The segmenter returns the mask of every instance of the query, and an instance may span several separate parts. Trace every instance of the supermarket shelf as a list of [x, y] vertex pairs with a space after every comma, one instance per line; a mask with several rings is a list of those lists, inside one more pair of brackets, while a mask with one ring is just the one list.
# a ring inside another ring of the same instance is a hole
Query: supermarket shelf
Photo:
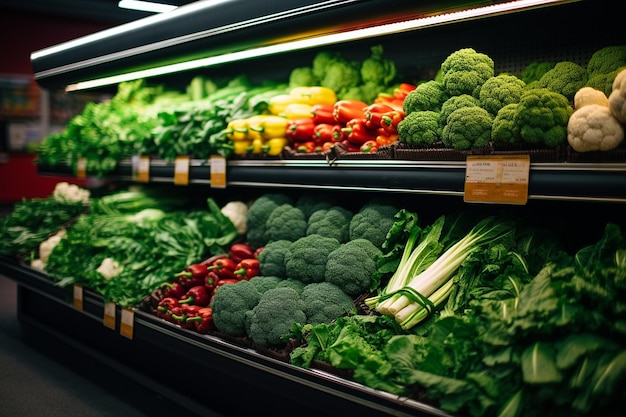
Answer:
[[[253, 187], [367, 191], [436, 195], [463, 196], [466, 164], [462, 161], [340, 160], [328, 162], [321, 156], [317, 159], [288, 160], [283, 159], [233, 160], [228, 162], [226, 171], [227, 187]], [[529, 199], [626, 203], [626, 163], [530, 163]], [[173, 183], [175, 164], [161, 160], [150, 160], [149, 182]], [[189, 163], [189, 184], [210, 184], [211, 167], [209, 161], [192, 159]], [[116, 180], [134, 181], [132, 160], [124, 160], [106, 177]], [[73, 174], [68, 167], [53, 167], [39, 166], [39, 174]]]
[[[76, 348], [98, 357], [152, 389], [179, 401], [197, 412], [210, 397], [210, 407], [225, 412], [231, 407], [244, 407], [240, 405], [216, 404], [216, 397], [207, 395], [207, 391], [217, 393], [224, 387], [237, 386], [237, 391], [245, 392], [253, 412], [265, 402], [268, 407], [278, 401], [284, 405], [283, 409], [272, 413], [277, 416], [293, 414], [294, 407], [323, 408], [318, 411], [328, 416], [364, 413], [369, 416], [449, 416], [440, 410], [420, 402], [372, 389], [324, 371], [303, 369], [245, 347], [240, 346], [211, 335], [204, 335], [185, 329], [140, 310], [133, 309], [133, 331], [130, 337], [120, 332], [122, 309], [117, 305], [115, 330], [103, 325], [105, 309], [102, 297], [88, 290], [84, 289], [82, 310], [72, 306], [72, 289], [55, 286], [45, 274], [6, 257], [0, 257], [0, 274], [16, 281], [19, 287], [20, 320], [27, 325], [43, 329]], [[180, 391], [161, 381], [174, 381], [184, 375], [185, 383]], [[176, 367], [158, 366], [154, 364], [176, 364]], [[180, 374], [186, 369], [194, 369], [193, 373]]]

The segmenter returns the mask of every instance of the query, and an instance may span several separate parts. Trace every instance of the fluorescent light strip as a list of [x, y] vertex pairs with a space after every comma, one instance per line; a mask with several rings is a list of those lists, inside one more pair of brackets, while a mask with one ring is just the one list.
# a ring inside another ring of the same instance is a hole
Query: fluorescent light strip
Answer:
[[132, 80], [170, 74], [198, 68], [207, 67], [263, 56], [349, 41], [374, 37], [444, 24], [455, 21], [475, 19], [481, 17], [552, 4], [569, 2], [573, 0], [519, 0], [509, 2], [480, 7], [472, 9], [421, 18], [349, 31], [349, 32], [325, 35], [273, 45], [235, 52], [174, 64], [107, 77], [71, 84], [66, 87], [67, 92], [96, 88]]
[[172, 5], [147, 1], [133, 0], [122, 0], [118, 2], [118, 7], [127, 9], [143, 11], [147, 12], [162, 13], [169, 12], [175, 10], [178, 6]]

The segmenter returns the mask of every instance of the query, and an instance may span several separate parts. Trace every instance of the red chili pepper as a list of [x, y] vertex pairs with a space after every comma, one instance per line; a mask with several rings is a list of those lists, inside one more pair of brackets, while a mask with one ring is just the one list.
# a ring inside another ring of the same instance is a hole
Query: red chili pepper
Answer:
[[169, 282], [162, 284], [161, 288], [162, 288], [164, 297], [181, 298], [184, 294], [186, 290], [179, 282]]
[[256, 259], [244, 259], [237, 265], [237, 269], [234, 273], [236, 277], [240, 280], [248, 280], [255, 276], [260, 275], [260, 262]]
[[407, 114], [403, 111], [394, 110], [384, 113], [381, 118], [381, 127], [387, 131], [391, 133], [397, 133], [397, 125], [403, 120], [406, 115]]
[[240, 261], [244, 259], [253, 258], [255, 249], [247, 243], [235, 243], [230, 246], [229, 251], [229, 256], [237, 265]]
[[334, 105], [333, 114], [336, 122], [342, 123], [346, 123], [353, 119], [364, 118], [365, 116], [365, 109], [368, 105], [362, 101], [354, 100], [338, 100]]
[[[212, 294], [221, 278], [220, 277], [216, 272], [212, 271], [210, 271], [205, 278], [205, 281], [204, 286], [209, 294]], [[231, 271], [232, 278], [234, 278], [234, 273], [233, 275]], [[229, 278], [224, 278], [227, 279]]]
[[312, 118], [301, 118], [292, 120], [288, 123], [286, 131], [286, 138], [292, 142], [303, 142], [312, 140], [314, 136], [315, 123]]
[[208, 272], [207, 266], [201, 263], [197, 263], [188, 266], [181, 272], [175, 275], [178, 279], [178, 281], [185, 289], [204, 284], [204, 278]]
[[168, 321], [173, 321], [169, 313], [172, 308], [179, 306], [178, 300], [173, 297], [166, 297], [161, 300], [156, 308], [157, 312], [157, 316], [164, 319]]
[[205, 306], [209, 304], [210, 296], [203, 284], [193, 287], [189, 289], [182, 299], [178, 300], [179, 304], [187, 304], [185, 303], [194, 304], [200, 306]]
[[383, 115], [394, 110], [391, 106], [383, 103], [374, 103], [366, 108], [365, 114], [366, 124], [368, 128], [374, 129], [382, 127], [382, 121]]
[[378, 147], [379, 147], [376, 141], [377, 140], [368, 140], [359, 147], [360, 151], [364, 153], [373, 153], [378, 151]]
[[320, 123], [315, 126], [314, 133], [314, 142], [318, 144], [323, 144], [324, 142], [333, 141], [333, 132], [336, 125], [337, 127], [337, 123]]
[[297, 145], [296, 151], [302, 153], [314, 153], [316, 150], [317, 144], [313, 141], [305, 141], [307, 142], [302, 142]]
[[217, 259], [209, 264], [208, 268], [208, 273], [214, 272], [220, 278], [233, 278], [233, 272], [236, 268], [237, 263], [232, 258], [228, 257], [223, 257]]
[[360, 146], [369, 140], [375, 140], [377, 135], [376, 129], [371, 129], [366, 126], [366, 120], [363, 118], [359, 119], [353, 119], [347, 123], [345, 128], [341, 129], [346, 135], [348, 141], [358, 146]]
[[315, 124], [332, 124], [336, 123], [336, 121], [333, 114], [334, 110], [334, 106], [331, 104], [318, 104], [312, 106], [313, 120]]

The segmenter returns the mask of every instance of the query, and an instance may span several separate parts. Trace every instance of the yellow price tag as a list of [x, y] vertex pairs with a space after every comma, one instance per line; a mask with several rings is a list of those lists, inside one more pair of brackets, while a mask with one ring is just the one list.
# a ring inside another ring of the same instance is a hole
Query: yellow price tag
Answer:
[[188, 156], [180, 156], [175, 159], [174, 184], [179, 185], [188, 185], [189, 181], [189, 174], [190, 160]]
[[216, 188], [226, 188], [226, 158], [222, 156], [216, 155], [212, 155], [210, 158], [210, 183], [211, 187]]
[[124, 308], [121, 310], [120, 333], [121, 335], [129, 339], [133, 339], [134, 321], [134, 311], [129, 308]]
[[150, 158], [147, 156], [142, 156], [136, 155], [132, 157], [132, 175], [134, 180], [141, 182], [149, 182], [150, 164]]
[[528, 197], [530, 158], [529, 154], [516, 154], [514, 155], [489, 155], [485, 156], [475, 155], [468, 156], [466, 162], [466, 174], [464, 192], [464, 201], [469, 202], [503, 203], [508, 204], [526, 204]]
[[104, 326], [114, 330], [116, 327], [116, 304], [113, 302], [109, 302], [104, 304], [104, 311], [103, 322]]
[[73, 289], [73, 304], [74, 308], [75, 308], [82, 311], [83, 309], [83, 289], [82, 285], [74, 284]]
[[82, 179], [86, 178], [87, 172], [87, 162], [86, 158], [82, 157], [84, 158], [79, 158], [77, 162], [76, 172], [76, 176], [81, 179]]

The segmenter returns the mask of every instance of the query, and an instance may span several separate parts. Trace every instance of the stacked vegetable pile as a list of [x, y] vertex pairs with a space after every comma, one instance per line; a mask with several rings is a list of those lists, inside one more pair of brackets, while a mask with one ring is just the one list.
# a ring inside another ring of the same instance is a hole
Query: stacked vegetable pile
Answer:
[[[418, 88], [407, 96], [403, 107], [406, 117], [398, 126], [399, 142], [405, 146], [416, 148], [438, 146], [460, 151], [484, 148], [491, 145], [502, 148], [523, 144], [529, 148], [552, 149], [568, 143], [568, 123], [573, 111], [575, 92], [584, 87], [591, 87], [610, 95], [612, 84], [620, 70], [626, 67], [626, 45], [603, 47], [594, 53], [585, 67], [570, 61], [554, 62], [534, 62], [528, 65], [521, 74], [495, 73], [494, 61], [487, 55], [472, 48], [465, 48], [452, 52], [443, 62], [435, 78], [419, 84]], [[617, 148], [621, 142], [609, 139], [604, 142], [602, 149], [606, 151]], [[592, 150], [584, 147], [575, 145], [577, 151]]]

